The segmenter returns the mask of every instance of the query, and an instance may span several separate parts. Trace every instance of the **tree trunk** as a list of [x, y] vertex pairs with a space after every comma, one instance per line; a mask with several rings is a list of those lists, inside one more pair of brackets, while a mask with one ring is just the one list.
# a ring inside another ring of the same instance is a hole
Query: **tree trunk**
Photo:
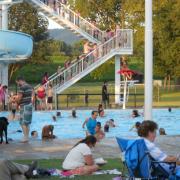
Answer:
[[167, 81], [167, 76], [165, 76], [164, 79], [164, 86], [163, 84], [164, 89], [166, 89]]
[[171, 77], [172, 76], [168, 75], [168, 91], [170, 91], [171, 87]]

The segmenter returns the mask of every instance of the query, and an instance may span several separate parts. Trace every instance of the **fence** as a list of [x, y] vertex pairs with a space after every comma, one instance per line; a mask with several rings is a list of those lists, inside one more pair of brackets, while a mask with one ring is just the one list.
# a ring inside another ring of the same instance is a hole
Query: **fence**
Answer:
[[[63, 108], [71, 108], [75, 107], [77, 108], [82, 107], [84, 108], [97, 107], [99, 103], [102, 103], [101, 87], [102, 89], [101, 83], [83, 83], [72, 87], [64, 92], [64, 94], [61, 94], [57, 95], [56, 100], [54, 99], [58, 108], [58, 109]], [[176, 107], [180, 107], [180, 86], [171, 85], [169, 88], [165, 88], [158, 86], [154, 86], [153, 91], [153, 106], [156, 107], [169, 107], [167, 106]], [[128, 108], [141, 107], [144, 105], [144, 85], [142, 84], [137, 84], [132, 87], [130, 87], [128, 101], [126, 104], [127, 109]], [[114, 85], [115, 84], [109, 84], [108, 89], [109, 94], [109, 98], [108, 107], [110, 108], [114, 108], [117, 106], [113, 103], [115, 102]], [[10, 90], [7, 92], [12, 92], [16, 93], [16, 92], [18, 88], [15, 86], [11, 86], [7, 89]], [[2, 108], [3, 110], [8, 109], [3, 104]], [[87, 96], [86, 91], [88, 91], [88, 102], [86, 101]], [[35, 106], [37, 107], [37, 102], [35, 102]], [[123, 90], [121, 90], [122, 94]], [[55, 103], [54, 103], [54, 107], [55, 107]]]
[[[57, 107], [59, 108], [63, 108], [84, 107], [94, 107], [98, 106], [99, 103], [102, 103], [101, 86], [99, 86], [91, 90], [90, 88], [86, 87], [81, 87], [77, 86], [70, 90], [66, 91], [63, 94], [59, 94], [56, 99]], [[177, 86], [171, 85], [170, 89], [157, 86], [153, 86], [153, 106], [156, 107], [166, 107], [170, 106], [175, 107], [180, 107], [180, 86]], [[142, 84], [136, 85], [138, 84], [134, 85], [136, 86], [130, 87], [128, 98], [128, 102], [126, 103], [126, 107], [128, 108], [140, 107], [144, 106], [144, 85]], [[117, 107], [116, 106], [114, 102], [115, 102], [114, 86], [114, 84], [110, 85], [109, 86], [109, 108]], [[88, 98], [88, 102], [87, 104], [85, 98], [85, 94], [86, 90], [89, 90]], [[123, 90], [121, 90], [122, 94]]]
[[[104, 102], [102, 102], [102, 94], [59, 94], [58, 96], [57, 94], [56, 101], [57, 105], [57, 109], [66, 108], [83, 107], [95, 107], [102, 103], [104, 104]], [[127, 101], [128, 106], [135, 107], [136, 109], [137, 105], [137, 100], [141, 97], [139, 96], [143, 96], [143, 94], [129, 94], [129, 98], [128, 103]], [[106, 103], [105, 101], [105, 106], [109, 108], [115, 108], [116, 106], [115, 102], [114, 104], [115, 96], [116, 94], [108, 94], [108, 97]], [[123, 94], [120, 94], [121, 97], [123, 97]]]

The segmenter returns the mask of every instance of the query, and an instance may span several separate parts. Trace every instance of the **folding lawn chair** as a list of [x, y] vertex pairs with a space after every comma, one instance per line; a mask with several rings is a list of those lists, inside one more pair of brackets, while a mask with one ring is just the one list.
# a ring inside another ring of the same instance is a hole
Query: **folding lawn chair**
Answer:
[[126, 166], [126, 167], [128, 171], [128, 175], [129, 179], [139, 178], [143, 179], [147, 179], [154, 180], [154, 179], [161, 180], [169, 179], [172, 180], [180, 180], [180, 177], [177, 177], [174, 172], [176, 165], [175, 163], [168, 163], [172, 165], [167, 166], [170, 167], [171, 173], [170, 173], [164, 168], [164, 164], [168, 164], [164, 162], [155, 161], [150, 155], [143, 139], [132, 140], [117, 138], [116, 139], [122, 153], [123, 158], [122, 158], [124, 166]]

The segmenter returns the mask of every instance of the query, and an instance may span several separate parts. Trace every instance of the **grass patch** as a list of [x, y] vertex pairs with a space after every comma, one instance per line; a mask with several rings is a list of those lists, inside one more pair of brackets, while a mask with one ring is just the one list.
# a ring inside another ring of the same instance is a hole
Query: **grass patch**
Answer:
[[[61, 159], [53, 159], [49, 160], [38, 160], [39, 167], [44, 168], [57, 168], [57, 169], [61, 168], [61, 165], [63, 160]], [[123, 165], [120, 159], [107, 159], [108, 163], [101, 169], [107, 170], [108, 169], [117, 169], [122, 172], [123, 168]], [[73, 178], [75, 180], [107, 180], [111, 180], [112, 178], [118, 176], [116, 175], [98, 175], [94, 176], [92, 175], [90, 176], [81, 176]], [[30, 164], [31, 160], [17, 160], [16, 162], [24, 164]], [[47, 177], [49, 178], [37, 179], [40, 180], [49, 180], [49, 179], [53, 180], [57, 180], [60, 178], [58, 177], [50, 177], [52, 178]], [[61, 179], [64, 180], [68, 178], [66, 178]]]

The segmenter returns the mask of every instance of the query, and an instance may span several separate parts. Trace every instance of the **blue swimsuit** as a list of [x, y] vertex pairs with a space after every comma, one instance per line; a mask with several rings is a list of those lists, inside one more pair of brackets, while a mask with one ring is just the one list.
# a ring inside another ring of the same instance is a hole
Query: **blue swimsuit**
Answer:
[[97, 122], [95, 119], [93, 119], [90, 117], [86, 124], [86, 126], [88, 130], [88, 132], [92, 135], [96, 134], [95, 133], [95, 129]]

